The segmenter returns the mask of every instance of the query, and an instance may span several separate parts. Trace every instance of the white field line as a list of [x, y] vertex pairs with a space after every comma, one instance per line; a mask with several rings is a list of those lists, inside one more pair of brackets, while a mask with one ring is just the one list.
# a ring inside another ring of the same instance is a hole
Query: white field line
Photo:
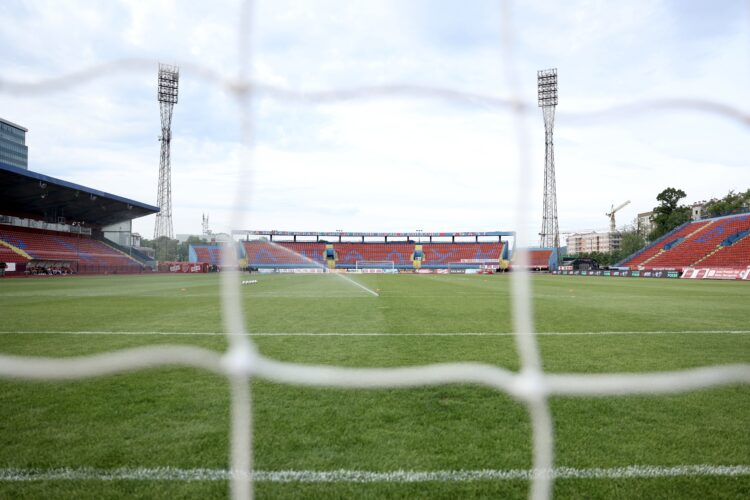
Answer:
[[[228, 334], [224, 332], [172, 332], [150, 331], [106, 331], [102, 330], [84, 331], [25, 330], [18, 331], [0, 331], [0, 335], [22, 334], [26, 335], [41, 334], [76, 335], [153, 336], [216, 336], [237, 335], [253, 337], [510, 337], [518, 334], [510, 332], [430, 332], [416, 333], [356, 332], [347, 333], [339, 332], [261, 332], [237, 334]], [[688, 334], [744, 335], [750, 334], [750, 330], [692, 330], [688, 331], [666, 330], [656, 331], [619, 331], [557, 332], [535, 332], [535, 336], [589, 336], [612, 335], [655, 335]]]
[[[566, 467], [556, 467], [550, 471], [526, 469], [495, 470], [491, 469], [467, 470], [412, 471], [402, 470], [379, 472], [343, 469], [328, 471], [294, 470], [270, 471], [256, 471], [250, 474], [252, 480], [264, 482], [343, 483], [371, 483], [458, 482], [512, 480], [530, 480], [537, 477], [549, 477], [557, 479], [618, 479], [717, 476], [737, 477], [750, 475], [750, 465], [733, 465], [725, 466], [701, 464], [702, 465], [656, 466], [641, 465], [609, 468], [596, 468], [582, 469]], [[57, 481], [65, 480], [88, 481], [134, 480], [141, 481], [226, 481], [236, 476], [228, 469], [184, 469], [169, 467], [155, 468], [127, 468], [107, 469], [85, 468], [25, 469], [6, 468], [0, 469], [0, 482]]]

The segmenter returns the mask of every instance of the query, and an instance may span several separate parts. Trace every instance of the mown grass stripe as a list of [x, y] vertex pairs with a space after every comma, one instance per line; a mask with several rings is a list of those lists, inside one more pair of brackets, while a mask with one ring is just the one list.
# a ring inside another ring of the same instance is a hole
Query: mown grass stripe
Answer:
[[[500, 480], [529, 480], [539, 476], [552, 477], [556, 479], [610, 479], [721, 476], [741, 476], [750, 475], [750, 465], [700, 465], [660, 466], [637, 465], [623, 467], [582, 469], [566, 467], [559, 467], [550, 471], [523, 469], [496, 470], [490, 469], [470, 470], [415, 471], [401, 470], [382, 472], [343, 469], [328, 471], [286, 470], [280, 471], [257, 471], [251, 474], [252, 480], [262, 482], [347, 483], [364, 483], [387, 482], [395, 483], [493, 481]], [[151, 481], [224, 481], [236, 476], [232, 471], [224, 469], [186, 469], [164, 467], [160, 468], [129, 468], [107, 469], [85, 468], [21, 469], [8, 468], [0, 469], [0, 481], [9, 482], [38, 481], [101, 481], [124, 480]]]

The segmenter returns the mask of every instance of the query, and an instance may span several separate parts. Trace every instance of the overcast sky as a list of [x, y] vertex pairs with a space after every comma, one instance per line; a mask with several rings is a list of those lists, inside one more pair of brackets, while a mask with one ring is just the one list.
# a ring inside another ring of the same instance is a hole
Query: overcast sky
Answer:
[[[0, 92], [0, 116], [27, 127], [30, 170], [156, 205], [160, 124], [156, 90], [157, 61], [181, 64], [180, 94], [173, 118], [172, 165], [174, 233], [200, 233], [202, 213], [208, 214], [213, 231], [226, 231], [238, 186], [247, 205], [241, 224], [246, 229], [378, 231], [461, 231], [516, 230], [515, 207], [519, 196], [528, 196], [532, 207], [526, 243], [536, 243], [541, 223], [544, 156], [544, 131], [541, 111], [536, 108], [536, 69], [558, 67], [560, 96], [555, 131], [559, 224], [562, 231], [606, 229], [609, 206], [632, 200], [618, 215], [618, 226], [656, 205], [655, 195], [668, 186], [684, 189], [688, 203], [750, 188], [750, 126], [735, 119], [694, 109], [656, 109], [651, 104], [636, 112], [610, 113], [584, 120], [579, 114], [631, 103], [676, 98], [717, 101], [750, 113], [750, 9], [745, 1], [524, 1], [511, 4], [509, 19], [498, 1], [261, 1], [254, 4], [252, 25], [240, 30], [240, 4], [232, 1], [0, 1], [0, 79], [33, 83], [124, 58], [151, 61], [122, 71], [107, 71], [59, 91], [30, 94]], [[245, 111], [234, 95], [191, 68], [198, 65], [232, 78], [239, 74], [239, 32], [250, 35], [249, 67], [252, 79], [261, 84], [303, 92], [398, 84], [436, 87], [505, 99], [512, 95], [502, 37], [510, 19], [513, 73], [528, 109], [531, 191], [518, 193], [519, 159], [514, 118], [507, 109], [425, 96], [379, 96], [335, 102], [302, 103], [263, 93], [252, 98], [252, 152], [250, 164], [241, 167], [240, 118]], [[134, 230], [149, 238], [153, 236], [154, 216], [135, 220]]]

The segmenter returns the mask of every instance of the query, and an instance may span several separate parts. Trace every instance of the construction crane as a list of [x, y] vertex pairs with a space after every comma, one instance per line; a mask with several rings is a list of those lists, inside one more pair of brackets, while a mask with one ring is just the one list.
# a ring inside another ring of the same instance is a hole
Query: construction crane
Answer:
[[610, 233], [615, 233], [616, 231], [615, 213], [632, 202], [628, 200], [616, 207], [615, 208], [613, 204], [610, 211], [611, 212], [604, 214], [610, 218]]

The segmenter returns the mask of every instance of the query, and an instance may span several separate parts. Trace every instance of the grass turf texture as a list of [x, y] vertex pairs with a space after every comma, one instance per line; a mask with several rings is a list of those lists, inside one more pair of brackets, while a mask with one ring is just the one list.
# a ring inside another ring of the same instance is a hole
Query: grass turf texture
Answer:
[[[297, 387], [253, 381], [255, 466], [258, 470], [429, 470], [529, 469], [531, 426], [524, 406], [505, 395], [486, 388], [456, 385], [405, 390], [351, 391]], [[229, 390], [224, 378], [189, 368], [167, 368], [77, 382], [40, 383], [0, 380], [0, 468], [114, 468], [131, 467], [228, 468]], [[746, 330], [750, 288], [746, 283], [540, 276], [532, 278], [537, 329], [542, 332], [663, 331], [674, 332], [619, 335], [539, 336], [546, 371], [591, 373], [656, 371], [750, 361], [750, 334], [688, 332]], [[54, 332], [221, 332], [217, 276], [198, 275], [0, 280], [0, 332], [0, 342], [0, 352], [25, 355], [72, 356], [136, 346], [170, 343], [193, 344], [223, 352], [227, 344], [221, 336], [71, 335]], [[250, 332], [357, 333], [511, 332], [509, 276], [356, 276], [357, 281], [379, 291], [377, 298], [335, 276], [263, 275], [257, 284], [241, 288]], [[556, 429], [556, 466], [584, 468], [638, 465], [672, 466], [686, 464], [739, 465], [750, 463], [750, 387], [733, 386], [675, 396], [582, 398], [555, 398], [550, 402]], [[519, 363], [513, 338], [505, 336], [348, 336], [255, 336], [262, 354], [287, 361], [355, 366], [399, 366], [451, 361], [478, 361], [517, 370]], [[527, 481], [501, 481], [352, 484], [257, 483], [256, 490], [261, 497], [526, 497]], [[637, 479], [560, 479], [554, 485], [559, 497], [742, 498], [750, 488], [750, 476]], [[130, 481], [69, 481], [0, 482], [0, 497], [40, 498], [163, 497], [226, 497], [226, 482]]]

